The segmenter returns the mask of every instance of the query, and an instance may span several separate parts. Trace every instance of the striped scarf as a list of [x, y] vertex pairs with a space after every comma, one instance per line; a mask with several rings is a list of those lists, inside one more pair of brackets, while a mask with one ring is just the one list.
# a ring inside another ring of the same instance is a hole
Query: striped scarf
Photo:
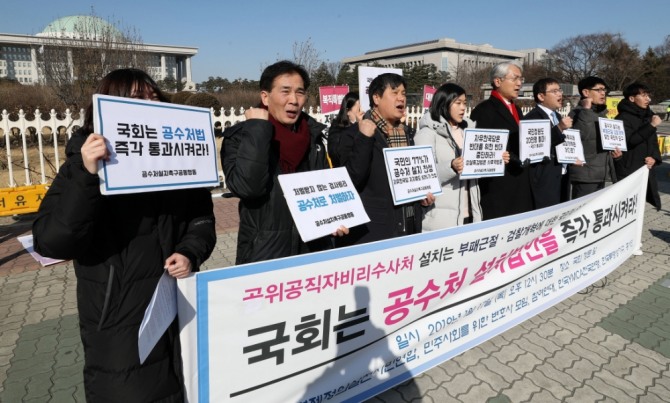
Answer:
[[405, 147], [409, 145], [407, 139], [404, 128], [404, 124], [399, 124], [396, 128], [390, 125], [373, 109], [370, 114], [371, 119], [384, 134], [389, 147], [393, 148], [400, 147]]

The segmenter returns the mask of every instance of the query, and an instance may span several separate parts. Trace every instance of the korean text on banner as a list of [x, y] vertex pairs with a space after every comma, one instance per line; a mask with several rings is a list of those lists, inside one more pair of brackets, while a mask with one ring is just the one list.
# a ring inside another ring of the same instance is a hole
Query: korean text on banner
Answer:
[[324, 86], [319, 88], [319, 93], [321, 112], [323, 114], [337, 113], [345, 96], [349, 91], [349, 86]]
[[437, 173], [433, 146], [412, 146], [408, 147], [383, 148], [387, 176], [395, 205], [404, 204], [413, 201], [424, 199], [428, 193], [439, 195], [442, 191]]
[[547, 119], [545, 120], [523, 120], [519, 122], [519, 140], [520, 160], [524, 162], [527, 158], [532, 163], [541, 162], [544, 157], [550, 157], [551, 149], [551, 121]]
[[603, 118], [598, 118], [599, 130], [603, 150], [614, 150], [618, 148], [622, 151], [627, 151], [627, 147], [625, 131], [623, 121]]
[[288, 205], [291, 214], [302, 240], [306, 242], [328, 235], [334, 232], [341, 226], [351, 227], [369, 222], [369, 218], [345, 167], [337, 168], [298, 173], [279, 175], [278, 178]]
[[475, 129], [465, 129], [464, 134], [464, 145], [462, 154], [464, 165], [463, 169], [460, 175], [460, 179], [469, 179], [485, 177], [503, 176], [505, 168], [503, 158], [509, 136], [509, 130]]
[[182, 294], [179, 309], [183, 350], [188, 401], [362, 401], [435, 366], [515, 326], [567, 298], [616, 269], [637, 248], [642, 231], [648, 170], [644, 167], [623, 180], [599, 192], [566, 203], [510, 217], [313, 254], [197, 273], [190, 280], [178, 283]]
[[99, 161], [100, 190], [102, 194], [122, 194], [185, 188], [208, 187], [218, 186], [219, 182], [217, 152], [212, 123], [210, 109], [95, 94], [93, 98], [94, 130], [106, 138], [110, 156], [109, 161]]
[[433, 97], [436, 91], [437, 90], [433, 87], [428, 85], [424, 85], [423, 90], [423, 108], [429, 108], [432, 102]]

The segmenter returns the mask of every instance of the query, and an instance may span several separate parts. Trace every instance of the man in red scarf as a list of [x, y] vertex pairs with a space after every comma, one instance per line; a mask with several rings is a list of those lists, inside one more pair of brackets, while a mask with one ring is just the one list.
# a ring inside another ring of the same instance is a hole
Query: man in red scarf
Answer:
[[524, 81], [522, 68], [520, 64], [514, 61], [498, 63], [491, 71], [491, 82], [493, 90], [489, 99], [482, 102], [472, 111], [470, 118], [475, 121], [477, 128], [494, 129], [502, 129], [510, 131], [506, 150], [510, 153], [510, 161], [505, 166], [505, 176], [479, 179], [483, 220], [507, 216], [533, 210], [534, 206], [531, 190], [528, 165], [519, 160], [519, 120], [524, 116], [521, 110], [513, 101], [518, 97], [520, 89]]
[[[307, 99], [307, 90], [310, 83], [308, 74], [303, 67], [289, 61], [281, 61], [265, 68], [260, 79], [261, 108], [250, 108], [245, 113], [246, 120], [237, 124], [224, 132], [224, 142], [220, 153], [227, 186], [235, 196], [240, 197], [239, 208], [240, 222], [237, 247], [236, 264], [240, 264], [290, 256], [325, 249], [332, 245], [331, 240], [326, 237], [306, 243], [302, 242], [292, 218], [277, 178], [281, 174], [300, 172], [329, 168], [326, 157], [326, 149], [323, 142], [323, 131], [326, 126], [319, 123], [301, 110]], [[349, 231], [342, 226], [334, 235], [341, 236]]]

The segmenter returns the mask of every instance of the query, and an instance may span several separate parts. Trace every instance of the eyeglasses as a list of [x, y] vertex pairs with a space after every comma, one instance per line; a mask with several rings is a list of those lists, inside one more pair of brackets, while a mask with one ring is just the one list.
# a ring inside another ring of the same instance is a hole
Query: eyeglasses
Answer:
[[522, 84], [525, 82], [524, 77], [520, 76], [515, 76], [511, 77], [504, 77], [503, 80], [509, 80], [513, 82], [518, 82]]
[[599, 92], [601, 93], [605, 93], [607, 92], [607, 88], [603, 87], [599, 87], [601, 88], [593, 88], [589, 90], [592, 91]]
[[555, 90], [551, 90], [545, 91], [545, 95], [547, 93], [555, 94], [553, 95], [558, 94], [562, 94], [563, 92], [563, 90], [561, 89], [553, 89]]

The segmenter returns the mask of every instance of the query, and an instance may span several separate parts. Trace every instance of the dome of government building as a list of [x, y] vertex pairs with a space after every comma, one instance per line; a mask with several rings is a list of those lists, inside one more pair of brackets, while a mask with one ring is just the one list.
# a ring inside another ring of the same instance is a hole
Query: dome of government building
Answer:
[[53, 21], [46, 26], [42, 32], [36, 35], [42, 37], [60, 38], [81, 39], [98, 40], [103, 38], [107, 39], [114, 38], [119, 40], [123, 39], [123, 35], [118, 29], [108, 22], [98, 17], [81, 15], [74, 15], [60, 18]]

